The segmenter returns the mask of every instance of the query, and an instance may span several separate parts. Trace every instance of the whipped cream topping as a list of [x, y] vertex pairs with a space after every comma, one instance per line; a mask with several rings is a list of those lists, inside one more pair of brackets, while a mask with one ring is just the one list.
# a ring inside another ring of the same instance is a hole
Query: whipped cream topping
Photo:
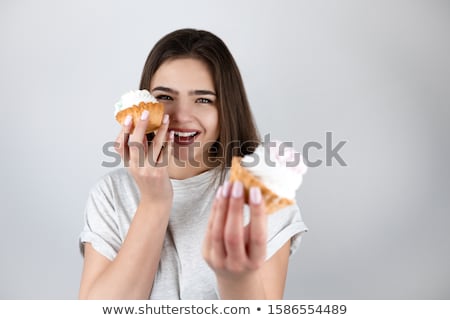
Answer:
[[291, 147], [292, 143], [277, 141], [272, 141], [267, 144], [258, 146], [253, 154], [247, 155], [241, 159], [241, 165], [257, 177], [270, 189], [281, 197], [293, 200], [295, 199], [296, 191], [302, 183], [303, 177], [307, 170], [307, 166], [303, 162], [302, 156]]
[[115, 105], [115, 116], [121, 111], [128, 108], [132, 107], [134, 105], [138, 106], [140, 102], [144, 102], [147, 103], [149, 102], [156, 103], [158, 102], [156, 98], [151, 95], [149, 91], [144, 89], [145, 90], [132, 90], [122, 95], [120, 99]]

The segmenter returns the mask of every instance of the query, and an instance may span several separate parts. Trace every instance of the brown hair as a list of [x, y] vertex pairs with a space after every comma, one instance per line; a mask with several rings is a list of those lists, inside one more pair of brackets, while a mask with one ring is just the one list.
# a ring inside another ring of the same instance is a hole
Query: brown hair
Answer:
[[151, 79], [159, 67], [167, 60], [186, 57], [198, 59], [207, 64], [212, 75], [217, 96], [220, 131], [218, 140], [210, 150], [218, 158], [221, 168], [220, 179], [223, 183], [227, 167], [231, 166], [232, 156], [242, 156], [252, 153], [260, 142], [260, 138], [250, 108], [240, 72], [233, 57], [223, 41], [213, 34], [207, 31], [191, 29], [180, 29], [166, 35], [158, 41], [149, 54], [145, 63], [141, 77], [140, 88], [149, 90]]

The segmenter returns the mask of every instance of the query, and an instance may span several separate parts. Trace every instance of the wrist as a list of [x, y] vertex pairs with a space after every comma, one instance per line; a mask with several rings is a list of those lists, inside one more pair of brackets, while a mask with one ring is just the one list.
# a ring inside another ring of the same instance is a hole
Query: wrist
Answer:
[[152, 215], [153, 217], [154, 215], [161, 216], [169, 216], [171, 208], [171, 201], [164, 200], [164, 201], [152, 199], [146, 198], [148, 197], [142, 197], [139, 203], [138, 210], [140, 212], [141, 212]]
[[221, 299], [265, 299], [265, 293], [263, 284], [260, 273], [256, 270], [236, 275], [230, 274], [216, 275], [219, 290]]

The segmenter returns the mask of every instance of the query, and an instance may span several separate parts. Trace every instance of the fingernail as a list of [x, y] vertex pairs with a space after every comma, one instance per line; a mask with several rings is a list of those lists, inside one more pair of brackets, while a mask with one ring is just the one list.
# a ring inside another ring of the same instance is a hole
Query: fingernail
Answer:
[[148, 110], [144, 110], [141, 115], [141, 120], [147, 120], [149, 115], [149, 111]]
[[241, 182], [240, 181], [236, 181], [233, 183], [232, 192], [232, 197], [235, 198], [240, 198], [242, 196], [243, 192], [243, 186]]
[[226, 181], [225, 182], [223, 185], [222, 191], [222, 195], [224, 198], [228, 197], [229, 191], [229, 183], [230, 182]]
[[169, 132], [169, 138], [171, 142], [174, 142], [174, 131], [173, 130]]
[[250, 199], [251, 203], [255, 204], [257, 205], [261, 203], [262, 197], [261, 192], [259, 187], [251, 187], [250, 190]]
[[132, 116], [131, 115], [127, 115], [125, 119], [124, 120], [123, 125], [128, 126], [130, 125], [132, 120]]
[[217, 191], [216, 195], [216, 199], [220, 199], [221, 198], [222, 188], [223, 190], [222, 186], [220, 186]]
[[165, 114], [163, 118], [163, 124], [167, 124], [169, 121], [169, 115], [167, 114]]

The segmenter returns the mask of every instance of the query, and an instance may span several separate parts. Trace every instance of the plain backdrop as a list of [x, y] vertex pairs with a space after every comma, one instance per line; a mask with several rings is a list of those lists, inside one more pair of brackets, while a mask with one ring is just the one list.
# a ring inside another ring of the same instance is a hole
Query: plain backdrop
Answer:
[[[450, 104], [450, 2], [445, 0], [401, 1], [322, 0], [182, 1], [60, 1], [2, 0], [0, 7], [0, 143], [0, 201], [0, 299], [77, 299], [82, 262], [78, 247], [78, 236], [83, 226], [83, 212], [89, 189], [109, 168], [102, 167], [104, 144], [115, 139], [120, 129], [113, 116], [113, 106], [122, 93], [138, 87], [142, 67], [150, 48], [165, 34], [179, 28], [190, 27], [212, 31], [226, 42], [240, 67], [260, 132], [277, 139], [291, 141], [300, 152], [307, 142], [319, 142], [324, 149], [310, 149], [310, 161], [323, 160], [322, 165], [309, 170], [296, 197], [309, 230], [297, 252], [291, 257], [285, 299], [450, 299], [450, 172], [449, 168]], [[326, 166], [326, 132], [331, 132], [333, 146], [345, 142], [339, 153], [347, 166], [334, 160]]]

